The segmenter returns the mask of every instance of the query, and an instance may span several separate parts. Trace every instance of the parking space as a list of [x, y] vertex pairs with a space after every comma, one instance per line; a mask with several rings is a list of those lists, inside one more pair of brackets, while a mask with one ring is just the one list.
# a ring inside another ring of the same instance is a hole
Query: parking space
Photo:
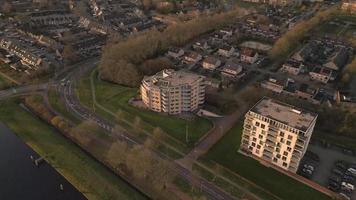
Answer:
[[321, 145], [317, 143], [309, 144], [308, 150], [301, 163], [298, 172], [299, 174], [316, 182], [323, 186], [327, 187], [334, 192], [343, 194], [345, 197], [345, 199], [349, 199], [356, 200], [356, 192], [354, 192], [354, 185], [356, 182], [356, 157], [350, 152], [337, 147], [331, 146], [326, 147]]

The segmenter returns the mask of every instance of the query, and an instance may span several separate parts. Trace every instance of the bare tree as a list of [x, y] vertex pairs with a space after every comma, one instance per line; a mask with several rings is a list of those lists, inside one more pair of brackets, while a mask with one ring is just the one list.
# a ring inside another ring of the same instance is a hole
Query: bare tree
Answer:
[[126, 163], [126, 160], [128, 147], [127, 143], [122, 141], [115, 141], [111, 146], [107, 154], [106, 158], [108, 161], [112, 166], [116, 167], [120, 164], [122, 164]]

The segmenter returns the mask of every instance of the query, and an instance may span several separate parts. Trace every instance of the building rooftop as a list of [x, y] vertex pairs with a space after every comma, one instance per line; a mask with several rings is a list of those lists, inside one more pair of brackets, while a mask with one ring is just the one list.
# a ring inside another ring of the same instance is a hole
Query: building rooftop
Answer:
[[268, 117], [282, 123], [294, 128], [298, 129], [302, 131], [307, 131], [311, 125], [313, 121], [317, 119], [317, 114], [310, 112], [304, 110], [266, 97], [263, 97], [250, 111], [254, 112], [263, 116]]
[[154, 85], [161, 87], [165, 87], [178, 86], [192, 83], [196, 81], [201, 78], [205, 78], [204, 77], [196, 74], [182, 71], [175, 71], [172, 69], [166, 69], [152, 76], [146, 77], [145, 77], [143, 81], [147, 84]]

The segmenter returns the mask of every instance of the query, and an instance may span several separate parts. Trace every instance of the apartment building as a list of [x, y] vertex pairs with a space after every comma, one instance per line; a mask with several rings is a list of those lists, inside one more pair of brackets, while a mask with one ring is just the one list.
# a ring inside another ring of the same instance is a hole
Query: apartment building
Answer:
[[246, 113], [245, 118], [243, 131], [240, 150], [254, 158], [258, 158], [271, 163], [281, 168], [295, 173], [298, 169], [299, 163], [305, 153], [311, 137], [317, 118], [317, 114], [312, 113], [272, 99], [264, 97], [251, 109]]
[[171, 69], [166, 69], [152, 76], [143, 78], [140, 90], [143, 103], [150, 109], [157, 112], [163, 112], [171, 114], [179, 114], [183, 112], [190, 112], [198, 109], [198, 107], [204, 103], [205, 97], [205, 77], [191, 73], [186, 72], [182, 71], [175, 71]]

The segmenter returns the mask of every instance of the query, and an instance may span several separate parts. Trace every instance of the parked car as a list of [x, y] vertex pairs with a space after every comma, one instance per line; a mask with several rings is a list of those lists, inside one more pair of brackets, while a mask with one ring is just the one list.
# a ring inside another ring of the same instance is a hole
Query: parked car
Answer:
[[354, 176], [356, 176], [356, 169], [352, 168], [348, 168], [347, 171], [349, 172]]
[[349, 191], [353, 191], [354, 189], [354, 185], [350, 184], [351, 183], [342, 182], [341, 184], [341, 188], [345, 189]]
[[329, 182], [328, 186], [328, 190], [329, 189], [334, 192], [339, 192], [340, 190], [340, 184], [338, 184], [334, 182]]

